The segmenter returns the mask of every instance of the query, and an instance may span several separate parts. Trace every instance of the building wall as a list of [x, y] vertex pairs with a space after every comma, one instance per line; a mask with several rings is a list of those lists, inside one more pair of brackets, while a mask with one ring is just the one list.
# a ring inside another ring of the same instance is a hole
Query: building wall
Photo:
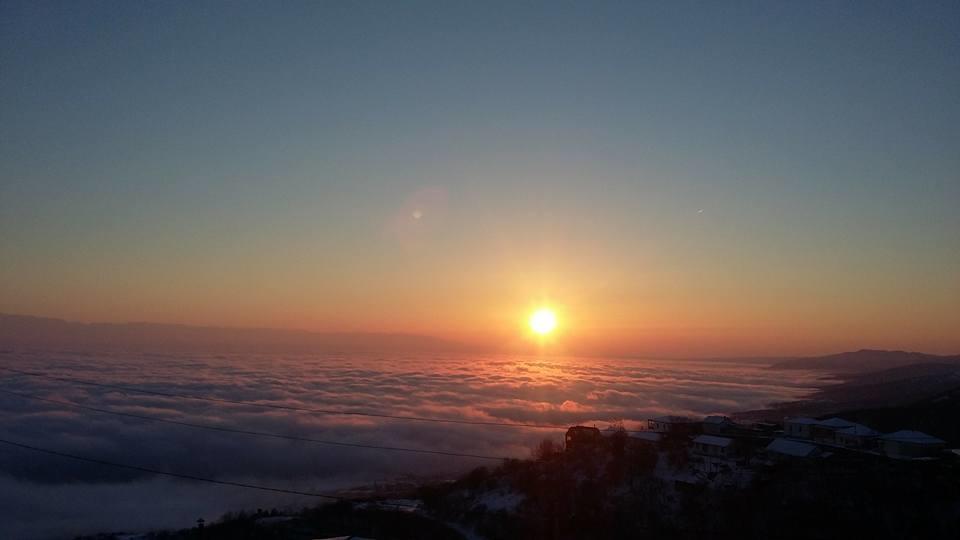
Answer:
[[788, 421], [785, 424], [785, 434], [790, 437], [809, 439], [812, 437], [810, 424], [792, 423]]
[[733, 427], [730, 423], [703, 423], [702, 431], [707, 434], [716, 435], [723, 435], [727, 434], [731, 432]]
[[694, 433], [694, 423], [681, 423], [661, 422], [653, 420], [648, 420], [648, 429], [660, 433], [685, 434]]
[[876, 437], [869, 437], [853, 435], [838, 434], [836, 435], [837, 439], [837, 443], [846, 447], [850, 448], [870, 450], [875, 449], [876, 445]]
[[694, 443], [693, 448], [694, 452], [702, 455], [722, 457], [726, 457], [727, 453], [727, 448], [699, 443]]
[[934, 457], [939, 455], [944, 449], [943, 445], [930, 444], [928, 445], [886, 440], [881, 442], [883, 453], [892, 457], [910, 458], [929, 457]]
[[815, 426], [809, 426], [812, 439], [817, 442], [831, 444], [837, 443], [836, 434], [836, 430], [833, 428], [813, 425]]
[[595, 428], [569, 428], [566, 434], [565, 441], [565, 448], [568, 450], [574, 450], [582, 448], [592, 448], [601, 443], [602, 437], [599, 431]]

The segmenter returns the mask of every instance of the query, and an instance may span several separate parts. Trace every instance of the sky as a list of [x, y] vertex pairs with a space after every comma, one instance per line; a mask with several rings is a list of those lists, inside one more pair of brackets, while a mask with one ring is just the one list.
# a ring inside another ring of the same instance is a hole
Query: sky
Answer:
[[536, 306], [552, 306], [560, 322], [550, 347], [580, 354], [722, 355], [814, 354], [866, 347], [960, 353], [960, 6], [955, 2], [740, 2], [736, 3], [554, 2], [255, 3], [7, 2], [0, 4], [0, 310], [81, 321], [148, 321], [206, 325], [420, 333], [502, 348], [530, 341], [524, 320]]

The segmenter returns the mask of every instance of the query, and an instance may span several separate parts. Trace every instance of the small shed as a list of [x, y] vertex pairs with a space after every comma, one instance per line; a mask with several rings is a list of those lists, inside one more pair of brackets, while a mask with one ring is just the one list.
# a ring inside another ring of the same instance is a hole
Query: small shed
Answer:
[[939, 456], [946, 449], [946, 442], [940, 439], [919, 431], [903, 430], [879, 436], [879, 448], [883, 454], [893, 458], [902, 459], [926, 458]]
[[566, 432], [565, 441], [565, 448], [567, 451], [583, 449], [591, 449], [601, 444], [602, 440], [601, 432], [598, 428], [578, 425], [570, 427]]

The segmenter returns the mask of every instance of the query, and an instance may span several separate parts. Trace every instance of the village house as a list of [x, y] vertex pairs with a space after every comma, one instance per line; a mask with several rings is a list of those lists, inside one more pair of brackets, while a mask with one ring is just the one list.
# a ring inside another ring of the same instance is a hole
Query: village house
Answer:
[[700, 435], [692, 440], [691, 450], [694, 454], [707, 457], [730, 458], [734, 456], [734, 440], [729, 438], [712, 435]]
[[877, 438], [880, 434], [879, 432], [861, 424], [855, 424], [851, 426], [835, 431], [836, 443], [847, 448], [862, 450], [874, 450]]
[[767, 446], [765, 450], [769, 457], [776, 460], [791, 459], [798, 459], [819, 457], [822, 453], [819, 447], [813, 444], [784, 438], [776, 438]]
[[633, 445], [644, 446], [656, 446], [662, 439], [662, 435], [663, 434], [651, 431], [638, 431], [628, 433], [628, 443]]
[[692, 434], [697, 428], [697, 424], [693, 419], [683, 416], [667, 415], [648, 420], [648, 429], [655, 432], [667, 434], [682, 435]]
[[787, 418], [784, 422], [784, 435], [788, 437], [806, 439], [812, 439], [812, 434], [811, 430], [812, 426], [816, 425], [820, 422], [816, 419], [805, 417], [797, 417], [793, 418]]
[[754, 422], [749, 425], [749, 430], [755, 434], [766, 435], [772, 435], [779, 430], [779, 425], [775, 423], [771, 422]]
[[600, 431], [597, 427], [579, 426], [571, 426], [567, 431], [565, 438], [565, 449], [568, 451], [574, 451], [582, 449], [592, 449], [601, 444], [603, 439]]
[[946, 442], [940, 439], [918, 431], [902, 430], [893, 433], [882, 435], [878, 438], [880, 452], [889, 457], [899, 459], [910, 459], [936, 457], [940, 455], [946, 447]]
[[702, 423], [702, 429], [703, 433], [711, 435], [725, 435], [733, 432], [739, 427], [729, 417], [716, 415], [706, 416]]
[[839, 444], [836, 434], [840, 430], [858, 426], [859, 425], [841, 418], [834, 417], [825, 420], [819, 421], [815, 424], [811, 425], [810, 429], [813, 441], [818, 443], [827, 444]]

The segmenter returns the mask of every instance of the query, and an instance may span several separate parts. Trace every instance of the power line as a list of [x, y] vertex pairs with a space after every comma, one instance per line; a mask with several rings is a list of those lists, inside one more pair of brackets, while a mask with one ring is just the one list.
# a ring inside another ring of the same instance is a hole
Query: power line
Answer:
[[343, 442], [257, 431], [194, 423], [170, 419], [99, 408], [68, 401], [47, 398], [0, 389], [0, 393], [12, 395], [22, 398], [69, 406], [99, 413], [201, 429], [222, 432], [265, 437], [335, 446], [423, 454], [502, 461], [510, 458], [499, 456], [473, 454], [423, 449]]
[[[200, 482], [272, 492], [328, 499], [340, 501], [353, 502], [349, 499], [334, 495], [281, 488], [214, 479], [185, 474], [169, 472], [151, 468], [97, 459], [24, 444], [0, 438], [0, 443], [40, 453], [106, 466], [138, 471], [153, 474]], [[394, 504], [389, 504], [389, 506], [416, 508], [414, 505]]]
[[454, 419], [366, 412], [323, 409], [240, 400], [143, 389], [103, 383], [36, 372], [31, 372], [0, 366], [0, 370], [3, 370], [23, 375], [46, 378], [60, 381], [110, 389], [115, 390], [167, 397], [205, 401], [309, 413], [335, 415], [357, 416], [409, 421], [470, 425], [536, 429], [567, 429], [567, 426], [544, 424]]

